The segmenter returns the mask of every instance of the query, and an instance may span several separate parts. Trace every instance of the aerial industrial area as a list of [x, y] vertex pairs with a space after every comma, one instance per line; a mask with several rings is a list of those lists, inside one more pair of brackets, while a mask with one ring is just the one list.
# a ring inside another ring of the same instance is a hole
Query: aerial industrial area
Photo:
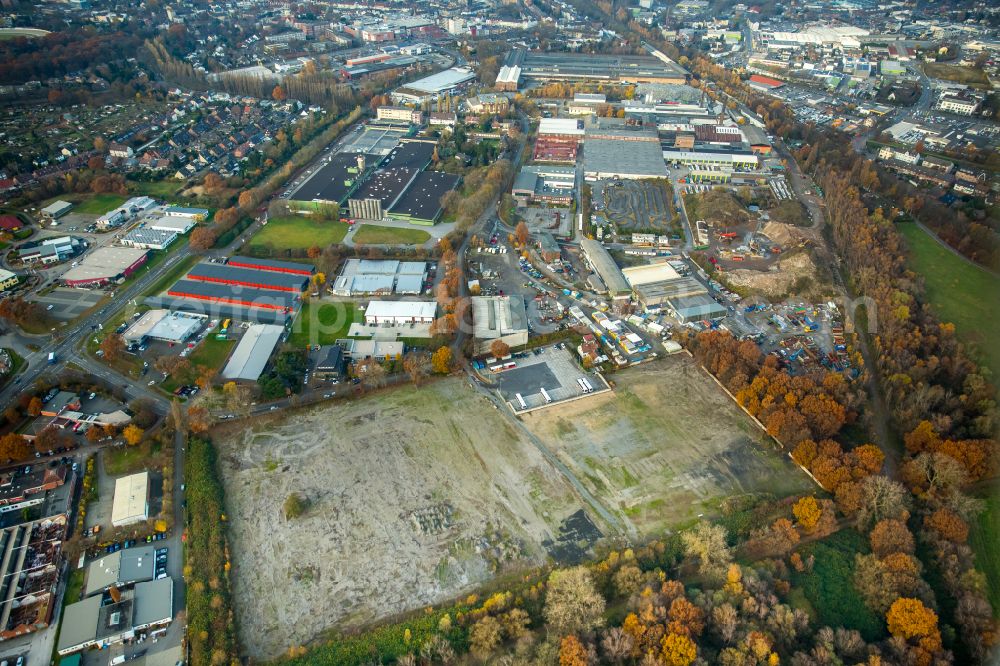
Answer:
[[159, 666], [249, 664], [869, 665], [994, 664], [1000, 656], [1000, 500], [996, 380], [1000, 365], [1000, 7], [983, 1], [746, 3], [729, 0], [540, 0], [385, 2], [10, 0], [0, 17], [0, 666]]

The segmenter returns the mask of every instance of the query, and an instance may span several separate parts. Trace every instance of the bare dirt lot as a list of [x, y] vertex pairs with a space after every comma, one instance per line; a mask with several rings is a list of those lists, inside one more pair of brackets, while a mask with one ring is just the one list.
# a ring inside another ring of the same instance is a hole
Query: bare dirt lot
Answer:
[[606, 205], [606, 217], [622, 229], [661, 232], [672, 230], [671, 218], [674, 213], [670, 185], [657, 181], [640, 181], [626, 180], [617, 185], [605, 185], [603, 194]]
[[[235, 559], [234, 582], [243, 651], [255, 660], [276, 657], [289, 646], [305, 644], [332, 627], [348, 627], [457, 596], [488, 581], [495, 573], [537, 564], [558, 547], [559, 536], [579, 526], [581, 503], [569, 485], [488, 401], [469, 389], [464, 380], [452, 379], [418, 389], [402, 388], [366, 399], [295, 413], [289, 417], [219, 437]], [[282, 507], [291, 493], [300, 493], [309, 501], [305, 515], [287, 520]]]
[[547, 409], [523, 417], [527, 426], [555, 450], [561, 459], [605, 506], [631, 522], [641, 535], [650, 535], [713, 511], [722, 497], [752, 492], [784, 494], [809, 489], [807, 478], [789, 462], [689, 356], [680, 354], [614, 374], [615, 392]]

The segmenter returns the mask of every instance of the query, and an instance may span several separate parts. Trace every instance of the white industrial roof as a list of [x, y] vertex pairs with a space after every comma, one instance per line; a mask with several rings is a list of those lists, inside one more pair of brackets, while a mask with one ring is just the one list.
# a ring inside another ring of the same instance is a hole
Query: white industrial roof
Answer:
[[173, 342], [183, 342], [193, 335], [205, 320], [201, 317], [176, 312], [162, 318], [149, 330], [148, 335], [155, 339]]
[[152, 329], [170, 312], [164, 309], [154, 309], [146, 312], [125, 331], [122, 338], [127, 342], [131, 342], [138, 341], [149, 334]]
[[179, 216], [172, 216], [170, 217], [162, 217], [156, 220], [146, 223], [148, 228], [159, 231], [172, 231], [178, 234], [183, 234], [196, 225], [196, 222], [191, 217]]
[[575, 135], [583, 136], [585, 132], [579, 120], [574, 118], [542, 118], [539, 125], [538, 134]]
[[79, 265], [70, 269], [62, 275], [61, 279], [68, 282], [84, 280], [110, 279], [122, 273], [147, 254], [147, 250], [135, 248], [111, 247], [102, 247], [94, 250], [87, 256], [82, 259]]
[[666, 262], [637, 266], [621, 269], [628, 283], [633, 287], [646, 284], [670, 280], [680, 277], [678, 273]]
[[263, 371], [271, 354], [278, 343], [284, 331], [284, 326], [269, 324], [254, 324], [249, 327], [233, 353], [222, 373], [225, 379], [240, 379], [250, 381], [256, 381]]
[[470, 80], [474, 79], [475, 75], [470, 69], [462, 67], [454, 67], [418, 80], [408, 84], [404, 87], [422, 92], [433, 93], [442, 92]]
[[433, 318], [436, 313], [436, 303], [423, 301], [371, 301], [366, 310], [365, 317], [396, 318]]
[[148, 472], [143, 472], [116, 479], [112, 511], [112, 525], [119, 526], [141, 521], [148, 517], [148, 485], [149, 477]]

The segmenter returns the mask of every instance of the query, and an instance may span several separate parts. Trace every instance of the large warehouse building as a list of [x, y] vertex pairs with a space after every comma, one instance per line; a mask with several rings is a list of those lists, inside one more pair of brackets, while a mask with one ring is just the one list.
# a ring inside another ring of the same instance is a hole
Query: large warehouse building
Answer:
[[477, 296], [472, 298], [473, 318], [473, 331], [476, 354], [487, 354], [493, 341], [500, 340], [512, 348], [526, 345], [528, 340], [527, 315], [523, 300], [519, 297], [515, 300], [508, 296]]
[[590, 180], [597, 180], [613, 178], [631, 179], [668, 178], [669, 174], [665, 163], [659, 138], [654, 131], [645, 131], [596, 129], [588, 132], [584, 141], [584, 176]]
[[144, 264], [148, 255], [148, 251], [144, 249], [113, 247], [102, 247], [94, 250], [80, 261], [79, 265], [71, 268], [62, 275], [61, 279], [64, 284], [71, 287], [91, 287], [105, 285], [128, 277]]
[[[115, 595], [108, 595], [107, 599], [101, 594], [94, 595], [65, 607], [56, 649], [62, 657], [92, 647], [104, 648], [132, 639], [142, 630], [169, 625], [173, 618], [173, 580], [168, 578], [137, 583], [132, 589], [121, 590]], [[150, 562], [154, 558], [150, 547]]]
[[308, 281], [304, 275], [240, 267], [229, 264], [200, 263], [188, 272], [188, 279], [203, 282], [253, 288], [258, 289], [301, 293], [306, 287]]
[[603, 284], [604, 289], [613, 300], [623, 300], [628, 299], [631, 293], [631, 287], [619, 267], [603, 244], [593, 239], [585, 238], [580, 241], [580, 245], [587, 263], [597, 275]]
[[525, 84], [555, 82], [634, 83], [686, 83], [687, 71], [675, 63], [662, 60], [651, 56], [529, 52], [515, 47], [508, 53], [498, 74], [495, 84], [498, 90], [515, 91]]
[[404, 326], [410, 324], [431, 324], [434, 320], [437, 307], [436, 303], [432, 301], [371, 301], [365, 310], [365, 323], [370, 326]]
[[419, 105], [427, 101], [433, 101], [441, 95], [457, 89], [474, 80], [476, 76], [471, 69], [464, 67], [454, 67], [407, 84], [392, 92], [390, 96], [393, 102], [399, 104], [412, 104]]
[[371, 260], [351, 258], [346, 261], [340, 275], [335, 279], [331, 289], [334, 294], [342, 296], [377, 295], [386, 295], [394, 293], [402, 295], [419, 295], [423, 290], [427, 275], [427, 264], [423, 262], [403, 262], [396, 260]]
[[367, 220], [394, 219], [422, 225], [433, 225], [441, 215], [441, 200], [443, 195], [455, 188], [459, 182], [459, 176], [441, 172], [423, 171], [431, 162], [435, 147], [432, 143], [415, 141], [401, 144], [390, 152], [378, 169], [353, 191], [348, 200], [348, 209], [352, 217]]
[[260, 377], [271, 355], [284, 334], [285, 330], [283, 326], [264, 324], [254, 324], [249, 327], [240, 341], [222, 372], [222, 376], [227, 380], [240, 380], [254, 382]]
[[235, 267], [274, 272], [303, 276], [311, 276], [315, 271], [315, 267], [311, 264], [276, 260], [264, 258], [259, 258], [236, 256], [228, 260], [226, 265]]

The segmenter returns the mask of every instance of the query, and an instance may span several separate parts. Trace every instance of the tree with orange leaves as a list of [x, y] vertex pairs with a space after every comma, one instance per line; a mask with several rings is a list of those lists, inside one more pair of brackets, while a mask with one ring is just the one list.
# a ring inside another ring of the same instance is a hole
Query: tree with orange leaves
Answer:
[[956, 543], [965, 543], [968, 537], [969, 529], [968, 524], [955, 512], [943, 506], [925, 518], [924, 523], [925, 527], [935, 532], [943, 539]]
[[894, 519], [884, 519], [876, 524], [869, 535], [872, 551], [880, 558], [893, 553], [902, 553], [913, 554], [915, 547], [913, 536], [904, 522]]
[[661, 646], [661, 662], [667, 666], [689, 666], [695, 659], [697, 655], [697, 648], [693, 641], [686, 635], [673, 633], [669, 633], [662, 639]]
[[856, 465], [861, 468], [861, 476], [865, 476], [880, 473], [885, 457], [882, 451], [875, 444], [866, 444], [857, 447], [850, 452], [852, 458]]
[[671, 603], [668, 613], [669, 622], [667, 628], [668, 632], [675, 634], [681, 634], [691, 637], [698, 637], [704, 629], [704, 614], [702, 610], [683, 597], [678, 597]]
[[886, 615], [888, 630], [893, 636], [902, 638], [908, 641], [916, 640], [920, 648], [931, 654], [941, 649], [941, 640], [937, 615], [923, 604], [920, 600], [906, 597], [901, 597], [892, 604]]
[[793, 507], [793, 513], [801, 526], [807, 531], [813, 530], [818, 523], [821, 516], [821, 512], [818, 501], [812, 496], [807, 496], [801, 498]]
[[562, 639], [560, 647], [559, 662], [560, 666], [587, 666], [587, 652], [575, 635], [567, 635]]

